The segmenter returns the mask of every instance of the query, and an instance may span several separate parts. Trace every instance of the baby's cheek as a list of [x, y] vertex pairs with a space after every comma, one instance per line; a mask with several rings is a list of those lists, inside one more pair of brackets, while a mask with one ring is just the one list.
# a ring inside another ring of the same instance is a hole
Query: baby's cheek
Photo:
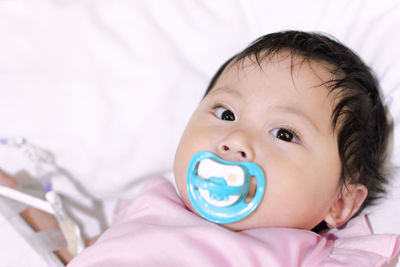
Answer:
[[177, 155], [174, 165], [174, 171], [175, 181], [179, 194], [181, 197], [185, 202], [185, 204], [188, 203], [184, 200], [188, 199], [188, 197], [186, 187], [186, 170], [187, 172], [186, 166], [183, 159]]
[[186, 207], [194, 213], [197, 213], [191, 204], [191, 202], [190, 202], [186, 187], [186, 181], [185, 183], [181, 183], [177, 184], [179, 194]]

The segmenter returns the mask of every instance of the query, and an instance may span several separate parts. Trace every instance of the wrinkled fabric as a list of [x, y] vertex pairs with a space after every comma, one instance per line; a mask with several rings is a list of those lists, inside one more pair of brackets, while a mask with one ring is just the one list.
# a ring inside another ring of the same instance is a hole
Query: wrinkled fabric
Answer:
[[115, 212], [115, 220], [113, 224], [98, 240], [95, 244], [85, 250], [72, 261], [68, 266], [72, 267], [97, 266], [120, 266], [258, 266], [380, 266], [391, 259], [399, 251], [399, 237], [394, 235], [373, 235], [364, 216], [351, 220], [344, 229], [332, 230], [320, 235], [311, 231], [285, 228], [262, 228], [233, 232], [201, 218], [187, 209], [177, 194], [174, 187], [169, 182], [162, 178], [154, 178], [148, 182], [137, 199], [131, 201], [119, 202]]

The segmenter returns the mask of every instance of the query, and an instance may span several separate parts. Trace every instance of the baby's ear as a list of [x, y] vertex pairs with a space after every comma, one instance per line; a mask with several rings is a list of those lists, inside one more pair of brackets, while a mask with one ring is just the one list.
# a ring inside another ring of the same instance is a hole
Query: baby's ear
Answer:
[[326, 217], [325, 216], [325, 221], [330, 228], [337, 228], [343, 226], [359, 209], [368, 195], [368, 189], [364, 185], [360, 184], [350, 184], [342, 187], [342, 193], [338, 195], [338, 197], [331, 207]]

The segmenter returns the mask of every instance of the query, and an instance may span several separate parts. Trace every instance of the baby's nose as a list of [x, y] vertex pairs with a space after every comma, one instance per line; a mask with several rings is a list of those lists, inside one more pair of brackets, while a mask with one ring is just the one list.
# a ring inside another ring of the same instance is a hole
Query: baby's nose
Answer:
[[229, 135], [224, 139], [220, 143], [218, 147], [220, 154], [225, 156], [227, 160], [242, 161], [254, 161], [255, 154], [250, 141], [248, 137], [243, 133], [238, 132]]
[[[244, 159], [247, 159], [247, 153], [244, 151], [237, 151], [235, 152], [239, 154], [238, 155]], [[226, 152], [227, 151], [231, 151], [231, 148], [230, 147], [226, 145], [222, 145], [222, 150]]]

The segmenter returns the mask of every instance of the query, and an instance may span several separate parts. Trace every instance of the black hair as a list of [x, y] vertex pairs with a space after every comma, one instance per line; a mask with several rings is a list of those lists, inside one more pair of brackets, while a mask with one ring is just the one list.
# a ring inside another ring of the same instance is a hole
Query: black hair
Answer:
[[292, 59], [292, 69], [293, 67], [293, 57], [300, 58], [302, 63], [313, 61], [327, 64], [332, 75], [332, 79], [322, 84], [330, 89], [330, 93], [335, 93], [338, 97], [332, 115], [332, 130], [337, 132], [337, 140], [338, 150], [341, 162], [341, 174], [340, 181], [341, 185], [354, 184], [364, 184], [368, 190], [368, 195], [359, 212], [365, 207], [371, 204], [384, 193], [387, 180], [385, 173], [385, 167], [387, 147], [390, 125], [388, 121], [386, 109], [381, 100], [377, 81], [372, 72], [355, 53], [335, 39], [325, 34], [312, 32], [292, 31], [284, 31], [265, 35], [256, 40], [241, 52], [233, 56], [221, 66], [212, 79], [206, 91], [204, 97], [211, 91], [220, 76], [228, 65], [238, 63], [247, 58], [255, 59], [260, 68], [263, 61], [276, 55], [288, 52]]

